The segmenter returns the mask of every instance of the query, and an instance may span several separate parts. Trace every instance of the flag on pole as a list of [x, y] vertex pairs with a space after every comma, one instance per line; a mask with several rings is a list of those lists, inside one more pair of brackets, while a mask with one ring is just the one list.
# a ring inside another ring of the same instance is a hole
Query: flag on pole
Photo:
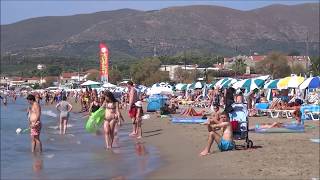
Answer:
[[101, 81], [108, 82], [108, 65], [109, 53], [107, 45], [104, 43], [100, 43], [100, 73]]

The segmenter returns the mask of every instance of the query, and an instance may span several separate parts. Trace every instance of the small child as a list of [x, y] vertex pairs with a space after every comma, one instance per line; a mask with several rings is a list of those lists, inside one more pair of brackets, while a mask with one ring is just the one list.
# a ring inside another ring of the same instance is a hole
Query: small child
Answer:
[[135, 104], [135, 105], [137, 108], [136, 118], [137, 128], [136, 132], [137, 136], [137, 139], [141, 139], [142, 137], [142, 120], [143, 112], [142, 103], [141, 101], [137, 101]]

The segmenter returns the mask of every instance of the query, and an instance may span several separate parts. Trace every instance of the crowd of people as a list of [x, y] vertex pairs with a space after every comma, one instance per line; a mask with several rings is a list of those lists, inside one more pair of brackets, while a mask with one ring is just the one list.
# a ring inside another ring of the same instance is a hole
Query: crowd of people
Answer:
[[[168, 95], [168, 99], [163, 107], [160, 108], [160, 115], [173, 114], [179, 114], [183, 116], [202, 116], [208, 119], [204, 124], [208, 127], [208, 142], [205, 148], [200, 154], [201, 156], [209, 154], [212, 143], [216, 142], [221, 151], [230, 150], [234, 148], [234, 143], [232, 137], [232, 128], [228, 114], [233, 111], [232, 104], [246, 104], [249, 112], [249, 116], [256, 116], [255, 103], [269, 103], [269, 109], [288, 110], [293, 110], [293, 116], [297, 124], [301, 124], [301, 116], [300, 107], [304, 102], [319, 104], [319, 93], [311, 92], [306, 98], [302, 98], [302, 94], [299, 91], [291, 93], [287, 90], [272, 90], [271, 102], [267, 100], [266, 91], [262, 90], [255, 90], [247, 92], [243, 89], [236, 90], [232, 88], [227, 88], [213, 87], [204, 95], [202, 89], [189, 90], [173, 95]], [[63, 91], [52, 92], [48, 91], [38, 92], [34, 92], [31, 94], [21, 94], [26, 97], [31, 106], [28, 108], [32, 149], [32, 153], [38, 144], [40, 152], [42, 150], [42, 146], [40, 138], [41, 126], [40, 118], [41, 112], [40, 104], [43, 99], [45, 105], [50, 105], [56, 102], [56, 108], [59, 113], [59, 124], [60, 134], [66, 134], [70, 113], [73, 108], [71, 101], [72, 98], [75, 104], [80, 103], [80, 113], [84, 113], [86, 116], [90, 116], [101, 108], [105, 109], [103, 128], [104, 130], [106, 149], [112, 149], [119, 126], [125, 121], [119, 109], [124, 109], [128, 110], [128, 115], [132, 123], [132, 130], [129, 135], [138, 139], [142, 138], [142, 117], [144, 113], [142, 103], [145, 99], [146, 95], [138, 91], [132, 81], [127, 82], [127, 93], [113, 93], [107, 90], [98, 92], [96, 89], [87, 88], [79, 91]], [[13, 91], [1, 97], [4, 105], [6, 105], [8, 101], [7, 97], [12, 97], [12, 101], [16, 102], [17, 94]], [[273, 122], [268, 124], [262, 124], [258, 127], [269, 128], [282, 127], [283, 123]], [[217, 132], [221, 130], [222, 134]]]

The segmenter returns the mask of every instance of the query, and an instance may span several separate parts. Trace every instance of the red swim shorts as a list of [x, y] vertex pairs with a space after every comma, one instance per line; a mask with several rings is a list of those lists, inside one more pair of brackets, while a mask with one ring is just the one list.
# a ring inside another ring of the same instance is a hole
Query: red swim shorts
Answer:
[[133, 105], [133, 106], [130, 107], [129, 112], [130, 113], [128, 113], [130, 118], [135, 118], [137, 113], [137, 107]]

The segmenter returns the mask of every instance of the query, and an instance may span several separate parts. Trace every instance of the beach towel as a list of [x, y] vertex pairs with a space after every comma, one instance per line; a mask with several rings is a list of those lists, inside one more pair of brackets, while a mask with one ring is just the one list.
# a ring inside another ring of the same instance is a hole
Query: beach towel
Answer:
[[207, 119], [202, 119], [202, 117], [173, 117], [172, 119], [171, 117], [171, 122], [174, 123], [190, 123], [192, 124], [203, 123], [207, 121]]
[[288, 125], [284, 125], [284, 127], [280, 128], [255, 128], [255, 132], [258, 133], [301, 133], [305, 132], [305, 130], [304, 125], [292, 124], [286, 124]]

